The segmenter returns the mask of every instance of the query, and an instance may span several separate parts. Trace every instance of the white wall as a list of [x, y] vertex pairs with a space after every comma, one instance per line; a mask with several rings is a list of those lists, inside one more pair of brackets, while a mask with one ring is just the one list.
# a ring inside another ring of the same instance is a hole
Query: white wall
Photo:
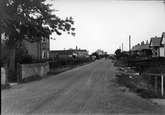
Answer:
[[160, 47], [159, 49], [160, 53], [160, 57], [165, 57], [164, 51], [164, 47]]
[[21, 75], [22, 79], [23, 79], [37, 75], [41, 76], [42, 77], [48, 73], [49, 71], [49, 65], [46, 61], [46, 63], [42, 63], [32, 64], [21, 64], [21, 68], [22, 72], [21, 70]]
[[7, 80], [5, 72], [5, 69], [3, 68], [1, 68], [1, 85], [6, 85], [7, 84]]

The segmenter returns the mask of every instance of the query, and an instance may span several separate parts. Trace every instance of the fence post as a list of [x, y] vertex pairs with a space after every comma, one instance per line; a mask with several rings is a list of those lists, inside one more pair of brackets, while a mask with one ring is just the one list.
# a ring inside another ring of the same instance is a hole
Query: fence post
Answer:
[[20, 83], [21, 77], [21, 71], [22, 73], [21, 68], [21, 64], [17, 63], [17, 83]]
[[162, 74], [161, 79], [161, 93], [162, 97], [163, 95], [164, 91], [163, 93], [164, 89], [164, 79], [163, 78], [164, 76]]
[[5, 83], [6, 85], [8, 82], [8, 71], [7, 64], [5, 64], [4, 67], [6, 80]]
[[157, 75], [155, 75], [155, 95], [157, 98]]

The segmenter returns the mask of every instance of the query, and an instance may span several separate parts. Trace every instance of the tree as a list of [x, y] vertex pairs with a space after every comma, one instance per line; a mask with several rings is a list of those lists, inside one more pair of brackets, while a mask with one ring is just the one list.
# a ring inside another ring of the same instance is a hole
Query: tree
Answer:
[[116, 56], [120, 55], [121, 53], [121, 49], [117, 49], [115, 52]]
[[48, 4], [44, 4], [46, 0], [1, 0], [2, 6], [1, 28], [1, 34], [3, 33], [5, 34], [5, 38], [9, 41], [7, 48], [8, 48], [10, 53], [8, 56], [9, 57], [7, 63], [8, 61], [9, 71], [10, 76], [14, 76], [15, 74], [15, 58], [16, 48], [21, 44], [23, 40], [26, 40], [30, 42], [36, 42], [41, 41], [42, 36], [43, 37], [47, 37], [52, 34], [50, 33], [56, 32], [57, 35], [61, 35], [63, 30], [69, 33], [70, 34], [75, 35], [74, 30], [76, 29], [71, 26], [75, 23], [74, 22], [72, 18], [73, 17], [67, 18], [64, 20], [61, 19], [55, 15], [52, 14], [53, 10], [49, 8], [53, 5]]
[[97, 52], [92, 53], [92, 56], [96, 56], [96, 59], [99, 59], [100, 58]]

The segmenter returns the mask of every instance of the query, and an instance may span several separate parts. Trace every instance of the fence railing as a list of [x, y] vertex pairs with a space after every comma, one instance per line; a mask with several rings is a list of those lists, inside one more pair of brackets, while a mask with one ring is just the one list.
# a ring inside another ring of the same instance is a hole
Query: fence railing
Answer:
[[155, 96], [158, 96], [158, 77], [161, 77], [161, 96], [165, 95], [164, 94], [164, 80], [165, 74], [158, 74], [148, 73], [144, 73], [141, 75], [154, 76], [155, 77], [154, 82], [155, 92]]

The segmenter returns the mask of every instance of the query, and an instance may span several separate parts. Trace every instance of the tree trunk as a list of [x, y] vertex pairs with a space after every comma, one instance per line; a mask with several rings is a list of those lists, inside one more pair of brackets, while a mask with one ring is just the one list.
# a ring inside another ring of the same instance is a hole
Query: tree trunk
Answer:
[[17, 80], [16, 73], [15, 58], [16, 50], [16, 46], [14, 42], [14, 39], [13, 38], [9, 38], [9, 48], [8, 46], [10, 53], [8, 54], [10, 54], [8, 58], [8, 80], [12, 82], [14, 81], [15, 82]]

